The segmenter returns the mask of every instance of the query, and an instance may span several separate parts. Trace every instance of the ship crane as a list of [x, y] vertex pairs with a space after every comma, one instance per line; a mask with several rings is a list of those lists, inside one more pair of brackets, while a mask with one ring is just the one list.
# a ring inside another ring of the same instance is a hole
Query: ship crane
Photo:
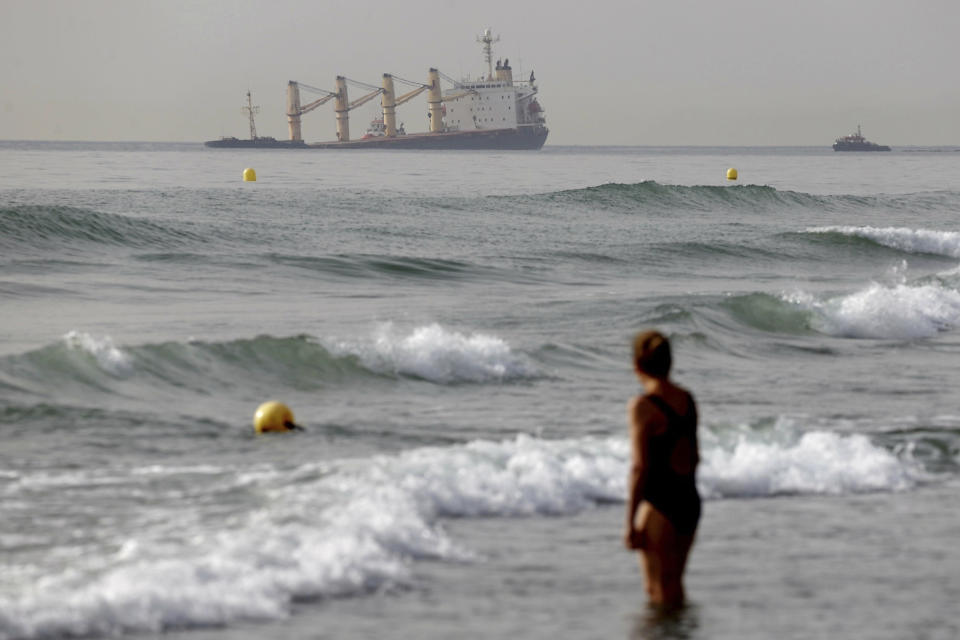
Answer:
[[[397, 136], [396, 117], [396, 107], [401, 105], [431, 88], [431, 85], [416, 83], [384, 72], [381, 103], [382, 107], [385, 132], [386, 137], [393, 137]], [[415, 88], [407, 93], [397, 97], [394, 88], [394, 80]]]
[[[312, 111], [320, 106], [337, 97], [337, 93], [331, 92], [291, 80], [288, 84], [287, 101], [287, 112], [290, 140], [296, 142], [302, 142], [301, 116]], [[321, 97], [305, 105], [300, 104], [300, 87], [311, 92], [321, 94]]]
[[[337, 89], [335, 107], [337, 126], [337, 141], [346, 142], [350, 140], [349, 129], [349, 111], [361, 106], [383, 92], [382, 88], [352, 80], [342, 76], [336, 76], [336, 83]], [[348, 98], [347, 82], [355, 86], [373, 90], [367, 94], [351, 102]]]
[[[290, 139], [298, 142], [302, 141], [301, 116], [332, 100], [336, 100], [337, 126], [338, 140], [349, 141], [349, 131], [348, 112], [364, 104], [380, 94], [384, 90], [348, 79], [342, 76], [336, 76], [337, 91], [332, 92], [293, 81], [288, 81], [288, 98], [287, 111]], [[353, 84], [367, 88], [373, 88], [373, 91], [351, 102], [347, 99], [347, 81]], [[321, 94], [321, 97], [305, 105], [300, 105], [300, 88]]]

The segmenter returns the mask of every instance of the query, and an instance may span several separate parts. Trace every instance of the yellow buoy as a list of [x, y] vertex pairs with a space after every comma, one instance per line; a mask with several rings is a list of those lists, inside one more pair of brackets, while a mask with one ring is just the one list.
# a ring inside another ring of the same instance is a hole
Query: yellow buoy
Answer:
[[728, 180], [734, 181], [738, 179], [738, 174], [737, 169], [733, 168], [729, 168], [727, 171], [726, 176]]
[[288, 406], [280, 402], [274, 401], [269, 401], [260, 405], [256, 411], [253, 420], [254, 429], [256, 433], [275, 432], [285, 432], [299, 429], [294, 420], [294, 415]]
[[243, 181], [256, 181], [257, 179], [255, 170], [252, 168], [245, 168], [243, 172]]

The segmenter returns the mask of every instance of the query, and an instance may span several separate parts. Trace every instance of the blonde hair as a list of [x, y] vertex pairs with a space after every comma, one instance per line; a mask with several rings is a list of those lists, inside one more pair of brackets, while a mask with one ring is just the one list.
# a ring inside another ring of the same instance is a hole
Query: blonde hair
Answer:
[[634, 363], [637, 370], [653, 378], [664, 379], [668, 376], [672, 363], [672, 355], [669, 340], [660, 332], [653, 330], [639, 332], [633, 339], [633, 351]]

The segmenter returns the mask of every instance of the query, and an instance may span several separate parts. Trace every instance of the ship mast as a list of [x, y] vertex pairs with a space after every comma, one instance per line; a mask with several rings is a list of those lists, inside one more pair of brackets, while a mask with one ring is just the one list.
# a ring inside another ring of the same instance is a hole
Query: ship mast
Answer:
[[493, 80], [492, 51], [492, 43], [500, 41], [500, 36], [493, 37], [491, 28], [487, 28], [482, 35], [477, 36], [477, 42], [483, 44], [483, 49], [486, 61], [488, 64], [488, 80]]
[[257, 139], [256, 128], [255, 130], [254, 114], [260, 112], [260, 107], [252, 105], [252, 98], [249, 89], [247, 93], [248, 102], [247, 106], [242, 107], [241, 110], [248, 113], [249, 119], [251, 141]]

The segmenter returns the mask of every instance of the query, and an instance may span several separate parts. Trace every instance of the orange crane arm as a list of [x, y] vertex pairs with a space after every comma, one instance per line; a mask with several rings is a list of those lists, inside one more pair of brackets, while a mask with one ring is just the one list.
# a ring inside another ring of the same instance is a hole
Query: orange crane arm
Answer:
[[302, 106], [297, 114], [287, 114], [290, 115], [302, 115], [308, 113], [332, 99], [336, 97], [336, 94], [331, 94], [321, 98]]
[[371, 100], [378, 95], [383, 92], [383, 89], [379, 88], [370, 93], [355, 100], [350, 103], [347, 110], [351, 110], [360, 106]]
[[430, 88], [430, 85], [421, 85], [421, 86], [401, 96], [396, 98], [395, 105], [398, 106], [403, 104]]

